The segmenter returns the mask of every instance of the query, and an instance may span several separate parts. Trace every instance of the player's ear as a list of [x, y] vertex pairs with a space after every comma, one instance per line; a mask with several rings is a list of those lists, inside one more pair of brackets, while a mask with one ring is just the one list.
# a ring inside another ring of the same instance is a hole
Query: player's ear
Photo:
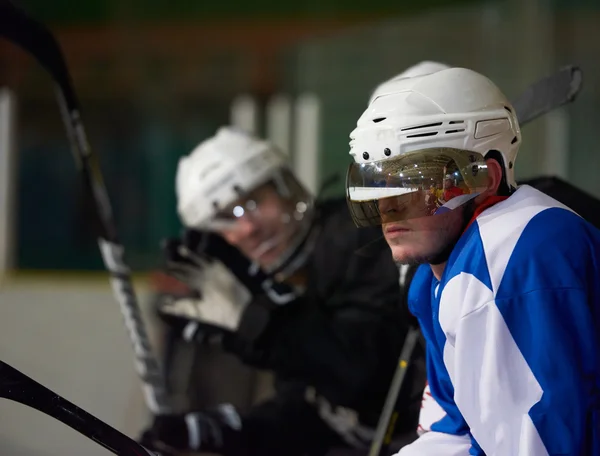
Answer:
[[486, 162], [488, 174], [488, 184], [485, 192], [488, 196], [501, 194], [503, 185], [504, 177], [503, 168], [501, 164], [494, 158], [487, 158]]
[[498, 153], [499, 157], [497, 157], [493, 154], [487, 154], [485, 160], [487, 167], [487, 187], [475, 198], [475, 203], [479, 204], [490, 196], [500, 195], [502, 196], [510, 194], [506, 181], [501, 155]]
[[507, 182], [505, 171], [505, 166], [502, 154], [498, 151], [494, 150], [490, 150], [485, 156], [488, 174], [488, 185], [485, 191], [486, 197], [494, 195], [505, 196], [510, 196], [511, 190]]

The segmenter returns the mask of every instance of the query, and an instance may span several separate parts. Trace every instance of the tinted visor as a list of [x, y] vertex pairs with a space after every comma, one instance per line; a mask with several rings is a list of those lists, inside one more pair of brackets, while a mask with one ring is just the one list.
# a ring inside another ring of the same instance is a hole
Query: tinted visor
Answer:
[[370, 163], [354, 163], [350, 165], [346, 181], [348, 205], [355, 224], [360, 227], [365, 227], [437, 214], [457, 207], [475, 196], [487, 187], [488, 179], [487, 165], [482, 155], [474, 152], [447, 148], [436, 148], [417, 151]]

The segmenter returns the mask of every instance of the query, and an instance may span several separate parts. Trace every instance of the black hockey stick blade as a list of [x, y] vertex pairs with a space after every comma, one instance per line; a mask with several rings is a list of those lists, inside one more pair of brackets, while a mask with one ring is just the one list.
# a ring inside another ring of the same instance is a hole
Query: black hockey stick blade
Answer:
[[[49, 31], [40, 24], [25, 15], [23, 11], [8, 0], [0, 0], [0, 34], [9, 41], [30, 52], [35, 51], [35, 55], [38, 61], [52, 76], [55, 81], [62, 87], [70, 86], [69, 74], [64, 62], [61, 58], [61, 52], [56, 41]], [[76, 104], [76, 100], [70, 99], [68, 103], [72, 105]], [[65, 95], [73, 95], [66, 92]]]
[[91, 414], [65, 399], [18, 370], [4, 362], [0, 361], [0, 397], [17, 402], [35, 409], [49, 416], [58, 420], [115, 454], [122, 456], [157, 456], [133, 440]]
[[527, 88], [512, 104], [520, 124], [522, 126], [549, 112], [574, 101], [582, 88], [583, 75], [581, 69], [575, 65], [569, 65], [550, 75], [539, 80]]
[[119, 243], [111, 207], [100, 168], [86, 138], [85, 129], [81, 119], [79, 102], [61, 48], [53, 35], [44, 25], [30, 17], [8, 0], [0, 0], [0, 35], [29, 53], [46, 69], [56, 83], [59, 105], [74, 156], [82, 176], [86, 195], [95, 212], [99, 246], [106, 268], [109, 272], [116, 297], [121, 309], [134, 351], [135, 365], [143, 383], [146, 402], [151, 411], [155, 413], [165, 413], [171, 410], [167, 396], [165, 381], [151, 347], [131, 280], [130, 270], [123, 259], [124, 249]]

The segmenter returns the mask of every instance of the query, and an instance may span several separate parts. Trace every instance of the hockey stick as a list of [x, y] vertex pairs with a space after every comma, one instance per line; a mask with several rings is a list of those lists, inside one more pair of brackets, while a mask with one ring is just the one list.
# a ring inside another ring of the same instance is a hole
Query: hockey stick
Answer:
[[573, 102], [582, 88], [582, 70], [577, 66], [573, 65], [569, 65], [550, 75], [542, 78], [527, 88], [512, 104], [520, 124], [522, 126], [543, 115], [566, 104]]
[[[573, 102], [581, 90], [582, 86], [582, 70], [574, 65], [569, 65], [551, 75], [542, 78], [527, 88], [512, 104], [521, 127], [543, 115], [566, 104]], [[389, 446], [395, 427], [397, 412], [397, 401], [403, 382], [418, 336], [418, 330], [411, 329], [406, 337], [397, 367], [389, 389], [369, 452], [369, 456], [384, 456]]]
[[131, 281], [130, 270], [123, 260], [124, 249], [119, 242], [111, 207], [98, 163], [87, 141], [85, 130], [81, 119], [79, 102], [68, 71], [61, 48], [52, 33], [42, 24], [29, 17], [8, 0], [0, 0], [0, 35], [30, 53], [50, 74], [56, 84], [58, 101], [76, 162], [84, 182], [84, 187], [94, 207], [98, 231], [98, 242], [106, 268], [110, 274], [114, 292], [121, 309], [134, 351], [136, 368], [143, 383], [146, 402], [150, 410], [155, 414], [165, 413], [170, 410], [163, 377], [157, 360], [153, 354]]
[[65, 399], [8, 364], [0, 360], [0, 396], [33, 408], [60, 421], [115, 454], [122, 456], [157, 456], [114, 428], [82, 409]]
[[379, 456], [389, 447], [395, 427], [396, 420], [398, 413], [396, 409], [397, 399], [407, 371], [411, 358], [412, 354], [417, 343], [421, 331], [417, 328], [410, 328], [405, 340], [395, 373], [391, 383], [375, 434], [374, 439], [369, 452], [369, 456]]

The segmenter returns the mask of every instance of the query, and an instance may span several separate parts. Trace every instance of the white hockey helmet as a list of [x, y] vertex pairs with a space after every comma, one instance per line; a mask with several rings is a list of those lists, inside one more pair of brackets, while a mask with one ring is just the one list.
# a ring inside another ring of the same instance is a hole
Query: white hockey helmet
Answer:
[[386, 81], [378, 85], [371, 95], [368, 105], [370, 105], [377, 97], [391, 93], [395, 90], [395, 82], [401, 79], [420, 76], [451, 68], [448, 65], [433, 61], [423, 61], [408, 68], [401, 73]]
[[260, 140], [239, 130], [229, 127], [221, 127], [214, 136], [202, 142], [187, 156], [181, 158], [178, 165], [176, 180], [176, 189], [178, 205], [178, 212], [184, 224], [190, 228], [210, 229], [217, 214], [241, 196], [250, 192], [270, 179], [287, 164], [286, 157], [268, 142]]
[[[432, 185], [441, 184], [447, 174], [454, 175], [459, 188], [453, 194], [476, 194], [487, 185], [486, 154], [496, 150], [503, 159], [507, 184], [516, 188], [513, 167], [521, 140], [520, 128], [512, 105], [494, 83], [479, 73], [463, 68], [450, 68], [424, 75], [390, 81], [384, 91], [377, 95], [357, 122], [357, 127], [350, 135], [350, 155], [355, 159], [348, 172], [347, 185], [348, 200], [355, 223], [361, 227], [431, 214], [432, 208], [426, 208], [421, 194]], [[402, 211], [396, 211], [393, 219], [382, 220], [381, 199], [396, 198], [406, 209]]]
[[[181, 220], [187, 228], [216, 231], [235, 229], [237, 220], [245, 216], [250, 217], [258, 224], [271, 223], [271, 228], [262, 230], [272, 237], [262, 239], [256, 251], [272, 248], [274, 244], [286, 245], [286, 249], [275, 262], [271, 262], [270, 269], [276, 269], [298, 256], [298, 251], [304, 244], [311, 227], [314, 207], [312, 195], [302, 186], [288, 167], [288, 161], [285, 155], [270, 143], [231, 127], [221, 127], [214, 136], [202, 142], [187, 156], [180, 158], [176, 179], [177, 209]], [[267, 184], [271, 184], [281, 200], [280, 213], [267, 218], [261, 210], [260, 196], [256, 193]], [[248, 253], [251, 260], [256, 260], [253, 254]], [[272, 272], [264, 264], [265, 272]]]

